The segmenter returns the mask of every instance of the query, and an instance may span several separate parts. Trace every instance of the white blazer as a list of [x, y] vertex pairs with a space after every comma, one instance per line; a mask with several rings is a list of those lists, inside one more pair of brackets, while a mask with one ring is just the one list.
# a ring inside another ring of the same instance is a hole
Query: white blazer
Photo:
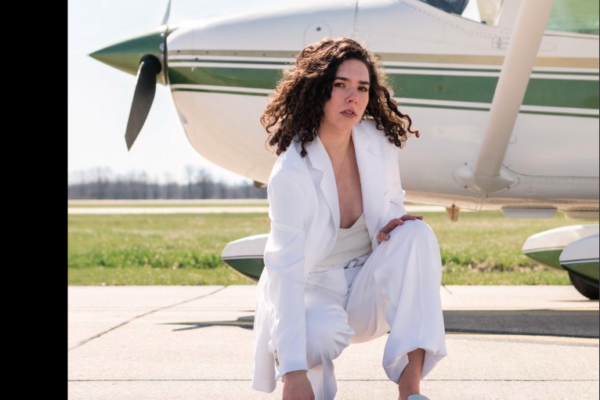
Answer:
[[[275, 390], [277, 381], [287, 372], [307, 369], [305, 305], [304, 301], [305, 279], [314, 266], [328, 255], [334, 246], [340, 227], [340, 217], [338, 193], [331, 160], [319, 137], [306, 146], [307, 157], [300, 157], [301, 147], [297, 134], [287, 150], [279, 155], [270, 175], [267, 187], [271, 228], [264, 251], [264, 267], [257, 286], [257, 300], [253, 334], [254, 346], [254, 362], [252, 375], [252, 387], [256, 390], [270, 393]], [[404, 204], [405, 192], [402, 188], [398, 164], [399, 148], [388, 141], [383, 131], [377, 129], [374, 120], [364, 120], [353, 128], [352, 132], [362, 191], [364, 217], [374, 251], [378, 246], [377, 234], [392, 218], [398, 218], [406, 214]]]

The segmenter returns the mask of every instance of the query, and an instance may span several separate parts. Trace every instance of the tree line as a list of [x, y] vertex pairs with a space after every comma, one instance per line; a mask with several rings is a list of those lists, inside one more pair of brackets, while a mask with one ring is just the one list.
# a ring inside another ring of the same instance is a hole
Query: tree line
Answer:
[[115, 175], [110, 168], [99, 167], [69, 174], [68, 191], [68, 199], [267, 199], [266, 188], [257, 188], [251, 183], [231, 184], [215, 180], [207, 170], [191, 167], [186, 167], [186, 182], [178, 182], [169, 174], [165, 174], [166, 178], [162, 183], [156, 178], [149, 177], [144, 171], [138, 174], [130, 172], [124, 175]]

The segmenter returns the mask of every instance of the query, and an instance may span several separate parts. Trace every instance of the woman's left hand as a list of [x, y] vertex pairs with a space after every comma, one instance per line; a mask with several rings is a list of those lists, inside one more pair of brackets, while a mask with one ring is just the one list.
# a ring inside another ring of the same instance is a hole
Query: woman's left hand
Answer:
[[398, 226], [403, 225], [405, 220], [414, 220], [418, 219], [423, 220], [423, 216], [408, 215], [404, 215], [404, 216], [390, 220], [381, 230], [377, 237], [379, 244], [380, 244], [384, 241], [386, 241], [390, 239], [389, 233]]

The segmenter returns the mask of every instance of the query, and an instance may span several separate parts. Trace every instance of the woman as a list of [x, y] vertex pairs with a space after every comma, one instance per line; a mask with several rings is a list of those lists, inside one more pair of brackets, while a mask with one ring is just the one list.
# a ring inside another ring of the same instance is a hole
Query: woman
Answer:
[[270, 135], [269, 144], [276, 147], [278, 157], [268, 181], [269, 214], [271, 229], [264, 252], [264, 268], [257, 287], [258, 295], [253, 336], [255, 349], [252, 388], [271, 393], [278, 378], [283, 382], [283, 400], [333, 400], [337, 391], [333, 362], [349, 344], [371, 341], [389, 332], [383, 357], [383, 367], [390, 380], [399, 386], [399, 400], [422, 400], [420, 382], [446, 354], [445, 332], [440, 295], [442, 268], [437, 237], [421, 216], [407, 216], [397, 162], [399, 149], [411, 133], [411, 118], [401, 113], [386, 87], [385, 79], [376, 60], [362, 45], [351, 39], [324, 40], [303, 50], [296, 58], [295, 68], [286, 71], [260, 121]]

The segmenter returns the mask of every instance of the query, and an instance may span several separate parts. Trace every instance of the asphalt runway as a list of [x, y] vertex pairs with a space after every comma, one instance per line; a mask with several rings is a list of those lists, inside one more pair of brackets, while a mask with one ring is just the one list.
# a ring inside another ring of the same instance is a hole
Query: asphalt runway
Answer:
[[[252, 334], [256, 295], [256, 285], [238, 286], [68, 286], [68, 395], [70, 399], [225, 399], [281, 399], [283, 385], [278, 381], [276, 390], [270, 394], [254, 391], [251, 387], [251, 373], [253, 354]], [[599, 396], [599, 302], [586, 299], [571, 286], [445, 286], [440, 288], [444, 313], [448, 354], [421, 384], [422, 393], [434, 400], [535, 400], [597, 400]], [[397, 400], [397, 386], [388, 380], [380, 364], [387, 334], [374, 341], [350, 346], [334, 361], [338, 390], [336, 400]]]

